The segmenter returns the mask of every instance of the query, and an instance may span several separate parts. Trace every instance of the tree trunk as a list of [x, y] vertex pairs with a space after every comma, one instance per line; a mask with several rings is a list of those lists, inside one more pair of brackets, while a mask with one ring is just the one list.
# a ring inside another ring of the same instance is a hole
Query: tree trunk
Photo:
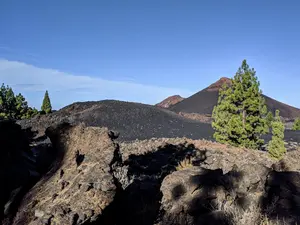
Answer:
[[246, 120], [246, 112], [247, 111], [243, 110], [243, 128], [245, 128]]

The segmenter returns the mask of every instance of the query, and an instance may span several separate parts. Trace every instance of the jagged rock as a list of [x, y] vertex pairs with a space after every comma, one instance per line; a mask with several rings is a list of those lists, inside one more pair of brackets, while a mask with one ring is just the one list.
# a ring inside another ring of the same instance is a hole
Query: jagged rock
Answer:
[[[61, 124], [48, 129], [46, 133], [50, 138], [57, 155], [51, 169], [25, 196], [14, 219], [13, 224], [51, 224], [67, 224], [121, 225], [125, 224], [136, 225], [148, 225], [157, 224], [161, 225], [228, 224], [248, 225], [261, 224], [257, 221], [266, 215], [270, 220], [279, 215], [282, 220], [288, 219], [293, 224], [300, 219], [295, 219], [300, 203], [300, 177], [297, 172], [286, 172], [291, 170], [298, 171], [299, 150], [288, 152], [284, 159], [278, 162], [269, 158], [267, 152], [236, 148], [204, 140], [193, 140], [185, 138], [167, 138], [138, 141], [115, 144], [113, 140], [119, 135], [105, 128], [87, 127], [83, 125], [73, 126], [66, 124]], [[279, 204], [273, 214], [268, 212], [274, 201]]]
[[[253, 211], [251, 224], [255, 224], [256, 220], [260, 217], [260, 213], [253, 210], [259, 207], [260, 202], [265, 192], [265, 185], [267, 177], [270, 171], [271, 161], [269, 163], [265, 156], [260, 157], [260, 153], [256, 152], [252, 153], [251, 151], [239, 149], [229, 149], [221, 151], [217, 149], [218, 145], [216, 143], [213, 149], [198, 150], [206, 156], [199, 166], [187, 167], [168, 175], [163, 181], [160, 189], [162, 193], [161, 210], [163, 213], [160, 224], [166, 225], [171, 224], [185, 225], [200, 224], [236, 224], [236, 221], [243, 220], [244, 215], [243, 212], [249, 211]], [[238, 214], [234, 214], [235, 211], [242, 212]], [[200, 147], [199, 142], [194, 145]]]
[[87, 221], [92, 221], [102, 214], [105, 209], [113, 200], [116, 192], [116, 188], [110, 166], [114, 158], [114, 153], [117, 148], [112, 141], [106, 128], [84, 127], [83, 125], [73, 126], [63, 124], [47, 130], [47, 134], [51, 139], [54, 148], [58, 150], [57, 158], [50, 172], [39, 181], [27, 194], [24, 198], [15, 217], [13, 224], [60, 224], [69, 225], [82, 224]]

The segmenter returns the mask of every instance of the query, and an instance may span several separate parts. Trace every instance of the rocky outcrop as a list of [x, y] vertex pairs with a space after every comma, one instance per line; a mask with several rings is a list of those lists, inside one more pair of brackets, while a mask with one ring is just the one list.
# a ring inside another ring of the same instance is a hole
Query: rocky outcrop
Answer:
[[[120, 145], [122, 156], [125, 161], [131, 160], [131, 165], [127, 171], [135, 171], [135, 179], [139, 181], [138, 189], [127, 189], [127, 195], [132, 197], [127, 203], [121, 201], [117, 203], [126, 208], [126, 216], [122, 216], [122, 221], [128, 224], [158, 224], [163, 225], [176, 224], [180, 225], [205, 224], [251, 224], [275, 223], [281, 224], [285, 221], [290, 221], [286, 224], [294, 224], [300, 220], [296, 214], [299, 185], [297, 167], [290, 167], [286, 165], [297, 152], [289, 152], [282, 161], [276, 162], [268, 157], [267, 153], [263, 152], [236, 148], [206, 141], [194, 141], [187, 139], [154, 139], [146, 141], [141, 141], [128, 144], [124, 143]], [[144, 217], [154, 212], [158, 213], [156, 219], [134, 223], [139, 216]], [[145, 196], [138, 191], [142, 185], [144, 190], [148, 190], [154, 183], [157, 189], [152, 189], [153, 192], [145, 192]], [[160, 201], [160, 208], [156, 205], [145, 201], [146, 196], [153, 200]], [[139, 198], [144, 199], [143, 203], [136, 203], [133, 193], [139, 193]], [[273, 207], [278, 198], [280, 199], [278, 207]], [[124, 220], [124, 218], [134, 218], [135, 220]], [[115, 224], [122, 224], [121, 222], [115, 221]], [[280, 180], [284, 181], [284, 184], [280, 184]], [[137, 181], [131, 181], [134, 185]], [[178, 155], [177, 151], [183, 153]]]
[[[227, 173], [224, 173], [222, 169], [206, 169], [199, 167], [187, 168], [173, 173], [165, 178], [162, 184], [161, 190], [163, 194], [162, 205], [162, 210], [166, 212], [162, 220], [161, 224], [223, 224], [247, 224], [244, 219], [251, 219], [252, 224], [257, 224], [260, 217], [260, 213], [253, 210], [259, 206], [261, 197], [264, 193], [264, 185], [269, 169], [262, 165], [253, 165], [249, 164], [238, 168], [237, 166]], [[243, 212], [252, 211], [252, 218], [246, 218]], [[259, 172], [254, 173], [255, 169]]]
[[300, 155], [298, 150], [288, 152], [285, 158], [278, 162], [269, 158], [266, 152], [238, 148], [203, 140], [193, 140], [185, 138], [166, 138], [117, 143], [114, 140], [118, 135], [106, 128], [87, 127], [83, 124], [77, 125], [61, 124], [47, 129], [46, 135], [50, 137], [56, 157], [50, 171], [25, 195], [12, 224], [50, 224], [121, 225], [125, 224], [136, 225], [167, 225], [226, 224], [251, 225], [274, 221], [280, 224], [283, 220], [295, 225], [300, 219], [297, 214], [300, 202], [300, 181], [299, 168], [295, 163]]
[[58, 150], [57, 158], [48, 174], [41, 179], [29, 192], [24, 198], [22, 203], [14, 220], [13, 224], [73, 224], [82, 224], [88, 221], [94, 221], [113, 200], [116, 192], [116, 186], [112, 175], [110, 166], [114, 158], [114, 153], [117, 148], [108, 135], [108, 130], [104, 128], [95, 128], [91, 127], [87, 128], [81, 125], [74, 127], [65, 124], [47, 130], [47, 134], [50, 138], [54, 148]]

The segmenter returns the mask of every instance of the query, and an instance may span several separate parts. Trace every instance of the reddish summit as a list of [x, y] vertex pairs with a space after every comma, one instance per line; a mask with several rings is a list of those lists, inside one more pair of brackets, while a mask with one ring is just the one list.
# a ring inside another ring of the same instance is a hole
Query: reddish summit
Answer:
[[185, 99], [179, 95], [173, 95], [175, 96], [171, 96], [161, 102], [155, 105], [162, 108], [169, 108], [169, 107], [174, 105], [182, 101], [183, 100]]
[[209, 91], [218, 91], [223, 85], [224, 84], [228, 84], [229, 86], [232, 82], [231, 79], [230, 79], [226, 77], [223, 77], [221, 78], [216, 82], [212, 84], [208, 87], [207, 88], [206, 90]]

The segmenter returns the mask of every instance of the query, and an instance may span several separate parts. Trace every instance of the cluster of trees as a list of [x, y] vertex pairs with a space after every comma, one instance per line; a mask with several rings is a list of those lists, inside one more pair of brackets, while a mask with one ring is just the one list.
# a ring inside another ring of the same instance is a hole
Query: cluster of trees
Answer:
[[261, 147], [264, 143], [264, 140], [260, 137], [264, 134], [268, 133], [271, 128], [272, 130], [272, 139], [268, 144], [267, 150], [271, 156], [277, 158], [281, 158], [286, 151], [284, 144], [284, 125], [279, 116], [279, 111], [276, 111], [275, 118], [271, 112], [267, 112], [267, 108], [261, 91], [259, 82], [254, 69], [249, 67], [245, 59], [232, 80], [232, 84], [228, 85], [224, 84], [219, 93], [218, 103], [213, 110], [213, 119], [212, 126], [215, 130], [214, 137], [217, 141], [235, 146], [257, 149]]
[[41, 111], [39, 111], [35, 108], [29, 107], [27, 102], [24, 96], [20, 93], [17, 95], [15, 95], [11, 87], [3, 85], [2, 83], [2, 85], [0, 89], [0, 119], [13, 119], [18, 120], [23, 119], [27, 119], [39, 114], [51, 113], [52, 109], [51, 103], [48, 92], [46, 91], [41, 109]]

